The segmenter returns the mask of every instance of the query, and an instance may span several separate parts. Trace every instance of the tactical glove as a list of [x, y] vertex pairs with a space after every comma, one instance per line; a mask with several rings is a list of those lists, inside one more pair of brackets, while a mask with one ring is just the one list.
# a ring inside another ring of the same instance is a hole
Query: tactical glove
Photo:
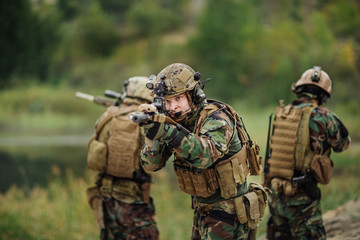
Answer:
[[152, 123], [141, 126], [145, 129], [144, 130], [145, 136], [151, 140], [157, 140], [163, 137], [166, 133], [169, 130], [170, 126], [168, 123], [164, 123], [152, 122]]
[[167, 143], [170, 147], [174, 148], [180, 145], [181, 142], [183, 138], [189, 134], [190, 134], [190, 132], [179, 124], [175, 127], [173, 125], [166, 123], [159, 123], [156, 122], [145, 125], [143, 125], [145, 135], [148, 139], [153, 140], [161, 140]]

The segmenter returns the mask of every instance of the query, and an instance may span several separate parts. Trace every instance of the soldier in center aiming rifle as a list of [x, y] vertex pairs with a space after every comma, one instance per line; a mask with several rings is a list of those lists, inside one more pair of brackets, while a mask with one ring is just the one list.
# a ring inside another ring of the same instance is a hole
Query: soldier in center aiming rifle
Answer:
[[192, 206], [195, 210], [193, 220], [192, 239], [255, 239], [256, 229], [264, 214], [267, 196], [260, 184], [251, 183], [248, 186], [247, 179], [248, 173], [255, 175], [260, 174], [260, 166], [259, 147], [250, 138], [238, 114], [228, 105], [219, 101], [207, 99], [203, 91], [205, 81], [200, 80], [201, 75], [186, 64], [174, 63], [164, 68], [148, 85], [155, 97], [153, 106], [140, 108], [144, 113], [132, 116], [132, 120], [140, 121], [145, 133], [145, 145], [141, 153], [141, 162], [143, 167], [149, 171], [158, 171], [164, 167], [170, 156], [174, 154], [175, 158], [173, 165], [180, 189], [191, 196], [193, 201]]

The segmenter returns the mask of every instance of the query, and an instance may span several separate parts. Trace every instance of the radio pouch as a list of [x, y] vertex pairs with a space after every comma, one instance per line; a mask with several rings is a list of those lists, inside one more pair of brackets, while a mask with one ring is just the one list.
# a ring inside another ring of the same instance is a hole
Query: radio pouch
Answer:
[[87, 165], [89, 169], [97, 171], [101, 173], [105, 171], [107, 155], [107, 148], [106, 144], [97, 140], [93, 138], [92, 137], [88, 145]]
[[314, 174], [316, 181], [322, 184], [328, 184], [330, 181], [332, 176], [333, 166], [333, 161], [328, 157], [329, 156], [316, 154], [313, 158], [311, 162], [310, 167]]

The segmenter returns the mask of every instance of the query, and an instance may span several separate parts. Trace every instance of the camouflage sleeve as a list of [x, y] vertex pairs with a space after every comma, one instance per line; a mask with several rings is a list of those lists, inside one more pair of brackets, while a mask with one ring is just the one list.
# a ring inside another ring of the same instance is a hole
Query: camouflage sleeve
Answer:
[[323, 153], [330, 147], [336, 152], [340, 152], [347, 149], [351, 141], [348, 131], [342, 122], [338, 118], [336, 115], [326, 108], [315, 108], [311, 114], [309, 123], [310, 131], [310, 140], [313, 151], [319, 154]]
[[206, 168], [213, 164], [215, 161], [223, 156], [229, 151], [228, 147], [230, 143], [233, 133], [234, 127], [232, 123], [225, 113], [221, 112], [220, 113], [214, 114], [210, 116], [206, 119], [205, 123], [201, 129], [199, 135], [192, 133], [183, 139], [178, 147], [173, 150], [184, 159], [189, 164], [197, 168]]
[[153, 172], [157, 171], [161, 169], [166, 165], [166, 161], [169, 159], [172, 154], [172, 152], [170, 148], [168, 148], [164, 142], [157, 142], [159, 143], [158, 148], [158, 150], [153, 150], [153, 141], [152, 141], [145, 137], [145, 144], [140, 154], [140, 160], [142, 167], [148, 171]]

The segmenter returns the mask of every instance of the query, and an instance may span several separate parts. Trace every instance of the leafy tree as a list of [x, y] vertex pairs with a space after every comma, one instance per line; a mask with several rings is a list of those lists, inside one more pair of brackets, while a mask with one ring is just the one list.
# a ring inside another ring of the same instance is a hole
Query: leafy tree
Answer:
[[155, 35], [158, 35], [164, 32], [176, 29], [180, 26], [181, 19], [179, 15], [175, 10], [175, 9], [164, 7], [159, 0], [140, 0], [133, 4], [129, 10], [126, 14], [126, 18], [130, 30], [134, 36], [142, 38], [143, 37], [151, 37]]
[[80, 45], [85, 51], [91, 55], [95, 56], [105, 57], [111, 55], [118, 46], [120, 39], [119, 33], [116, 25], [112, 18], [108, 17], [95, 2], [89, 8], [88, 12], [81, 17], [79, 24], [79, 29]]
[[46, 15], [41, 17], [32, 10], [29, 0], [4, 0], [0, 2], [0, 63], [0, 87], [4, 87], [8, 86], [12, 76], [32, 76], [36, 77], [45, 82], [47, 75], [51, 60], [53, 50], [57, 42], [57, 23], [54, 18]]
[[198, 21], [198, 34], [191, 40], [189, 45], [191, 50], [195, 57], [195, 65], [200, 66], [208, 75], [214, 79], [209, 86], [212, 95], [227, 99], [235, 98], [240, 96], [247, 90], [243, 87], [250, 81], [247, 78], [247, 52], [246, 47], [248, 46], [253, 49], [250, 43], [256, 37], [255, 32], [261, 33], [261, 29], [258, 28], [259, 24], [258, 19], [254, 13], [251, 3], [245, 1], [227, 0], [221, 1], [213, 0], [209, 0], [205, 9]]
[[347, 37], [351, 37], [360, 36], [359, 30], [360, 28], [360, 10], [359, 6], [354, 1], [350, 0], [340, 0], [327, 5], [324, 10], [327, 17], [328, 22], [337, 36], [341, 36], [342, 38]]
[[77, 16], [81, 11], [81, 5], [79, 1], [77, 0], [58, 0], [57, 2], [57, 6], [62, 16], [65, 20], [71, 20]]

